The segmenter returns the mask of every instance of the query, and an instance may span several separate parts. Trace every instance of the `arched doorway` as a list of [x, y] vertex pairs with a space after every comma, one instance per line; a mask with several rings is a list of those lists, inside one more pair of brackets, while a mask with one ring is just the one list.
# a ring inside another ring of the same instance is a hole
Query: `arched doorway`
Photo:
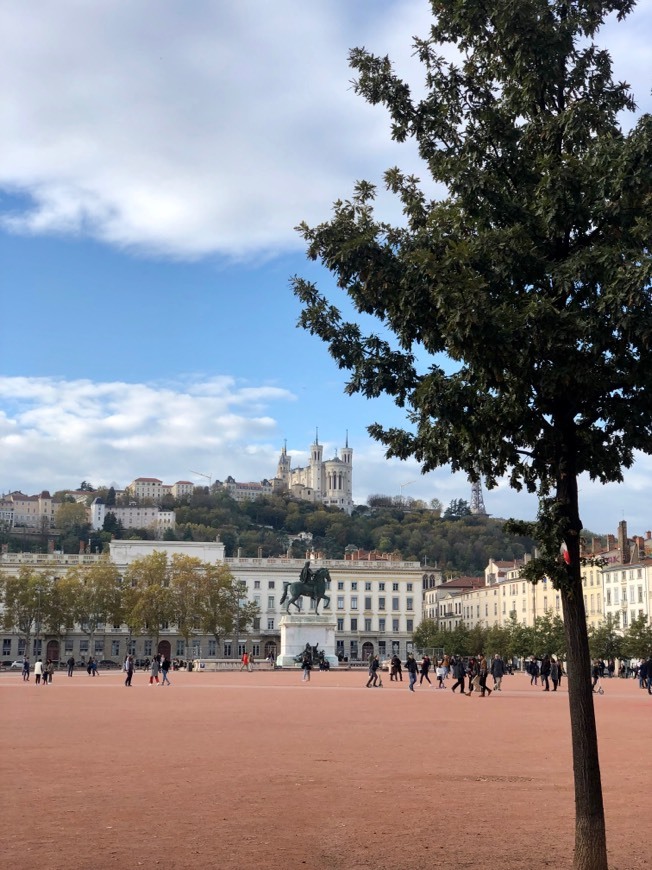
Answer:
[[169, 660], [171, 657], [171, 643], [167, 640], [161, 640], [158, 645], [157, 651], [160, 655]]
[[266, 660], [271, 656], [273, 656], [274, 660], [277, 658], [277, 644], [273, 641], [269, 641], [265, 643], [264, 652], [264, 656]]
[[374, 647], [372, 643], [367, 641], [368, 642], [363, 643], [362, 650], [362, 660], [367, 661], [374, 653]]
[[50, 659], [52, 662], [59, 663], [60, 645], [58, 640], [51, 640], [47, 642], [46, 655], [46, 659]]

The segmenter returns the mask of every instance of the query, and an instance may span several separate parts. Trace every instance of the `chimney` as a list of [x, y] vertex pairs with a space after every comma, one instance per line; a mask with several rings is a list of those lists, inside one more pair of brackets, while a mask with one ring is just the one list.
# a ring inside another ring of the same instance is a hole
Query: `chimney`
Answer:
[[618, 530], [618, 547], [620, 551], [621, 559], [622, 564], [628, 564], [630, 561], [630, 550], [629, 541], [627, 535], [627, 524], [625, 520], [619, 521]]
[[85, 553], [85, 542], [82, 540], [80, 540], [79, 544], [79, 553], [80, 555]]
[[608, 534], [607, 537], [607, 548], [609, 551], [614, 549], [616, 546], [616, 539], [614, 535]]
[[646, 531], [646, 539], [648, 539], [648, 540], [652, 539], [652, 531], [648, 531], [650, 530]]

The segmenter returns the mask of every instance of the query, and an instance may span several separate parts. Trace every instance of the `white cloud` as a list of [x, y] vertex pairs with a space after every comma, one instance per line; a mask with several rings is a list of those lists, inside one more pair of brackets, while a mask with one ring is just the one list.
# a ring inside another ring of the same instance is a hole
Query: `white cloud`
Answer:
[[[292, 228], [302, 219], [315, 222], [327, 216], [333, 199], [347, 194], [358, 176], [378, 180], [383, 169], [397, 162], [410, 171], [420, 167], [414, 147], [392, 145], [385, 110], [369, 106], [351, 90], [347, 51], [359, 43], [394, 60], [401, 73], [417, 88], [422, 75], [411, 55], [412, 35], [427, 33], [430, 17], [427, 0], [397, 0], [381, 4], [371, 0], [322, 0], [237, 1], [194, 0], [193, 4], [139, 0], [44, 0], [29, 3], [7, 0], [0, 10], [0, 49], [3, 59], [2, 139], [0, 143], [0, 188], [28, 198], [30, 205], [5, 216], [5, 226], [17, 232], [87, 234], [117, 246], [192, 259], [214, 252], [237, 256], [302, 246]], [[635, 84], [642, 105], [649, 105], [645, 62], [636, 67], [635, 58], [647, 58], [649, 28], [639, 25], [648, 13], [638, 10], [622, 28], [611, 25], [606, 38], [613, 41], [616, 69]]]

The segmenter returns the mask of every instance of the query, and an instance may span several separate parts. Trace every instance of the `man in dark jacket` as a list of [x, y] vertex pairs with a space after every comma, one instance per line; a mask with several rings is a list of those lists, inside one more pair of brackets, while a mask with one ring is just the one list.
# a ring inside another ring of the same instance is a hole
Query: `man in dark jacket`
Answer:
[[506, 671], [504, 662], [499, 654], [495, 654], [491, 664], [491, 672], [494, 682], [494, 689], [497, 691], [501, 691], [501, 683]]
[[415, 691], [414, 686], [416, 682], [418, 669], [418, 665], [416, 660], [413, 654], [409, 652], [405, 666], [408, 672], [409, 678], [409, 690], [413, 692]]
[[374, 655], [369, 664], [369, 678], [366, 687], [376, 687], [378, 683], [378, 671], [380, 663], [379, 660], [379, 655]]
[[456, 656], [453, 658], [452, 671], [453, 675], [456, 681], [451, 688], [454, 694], [456, 688], [459, 686], [461, 695], [465, 695], [465, 684], [466, 668], [461, 657]]

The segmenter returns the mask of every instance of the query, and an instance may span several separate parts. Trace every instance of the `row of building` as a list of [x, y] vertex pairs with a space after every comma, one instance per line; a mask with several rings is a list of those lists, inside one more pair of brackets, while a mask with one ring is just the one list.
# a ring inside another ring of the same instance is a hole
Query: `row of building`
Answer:
[[[307, 466], [292, 468], [290, 455], [285, 444], [278, 460], [275, 478], [258, 482], [239, 482], [229, 475], [224, 481], [212, 481], [212, 477], [204, 475], [214, 488], [225, 490], [235, 501], [244, 502], [275, 494], [287, 494], [297, 499], [336, 507], [350, 514], [353, 508], [353, 451], [348, 444], [348, 435], [339, 456], [337, 449], [333, 458], [325, 459], [317, 433], [310, 449], [310, 458]], [[106, 513], [111, 511], [124, 528], [146, 528], [161, 533], [175, 525], [174, 511], [162, 510], [160, 506], [166, 496], [181, 499], [191, 496], [197, 484], [183, 479], [169, 485], [154, 477], [138, 477], [122, 489], [114, 489], [116, 498], [121, 502], [120, 506], [108, 505], [98, 497], [89, 510], [89, 519], [93, 529], [102, 529]], [[0, 526], [10, 529], [38, 532], [44, 534], [55, 528], [57, 509], [62, 505], [45, 490], [38, 495], [29, 495], [16, 491], [0, 496]], [[64, 492], [66, 496], [86, 506], [92, 493], [84, 489]]]
[[[471, 625], [481, 622], [488, 627], [506, 625], [514, 614], [520, 623], [532, 627], [536, 618], [548, 612], [562, 616], [561, 594], [546, 580], [534, 585], [522, 579], [521, 572], [529, 557], [509, 563], [491, 559], [482, 578], [459, 578], [424, 593], [424, 618], [436, 620], [443, 629], [452, 629], [461, 622]], [[652, 532], [648, 531], [645, 536], [628, 537], [626, 521], [619, 523], [617, 536], [607, 535], [607, 547], [598, 547], [595, 541], [585, 555], [595, 559], [581, 566], [585, 609], [588, 625], [595, 627], [609, 616], [617, 620], [621, 629], [626, 630], [632, 621], [642, 616], [649, 618], [652, 613]]]

